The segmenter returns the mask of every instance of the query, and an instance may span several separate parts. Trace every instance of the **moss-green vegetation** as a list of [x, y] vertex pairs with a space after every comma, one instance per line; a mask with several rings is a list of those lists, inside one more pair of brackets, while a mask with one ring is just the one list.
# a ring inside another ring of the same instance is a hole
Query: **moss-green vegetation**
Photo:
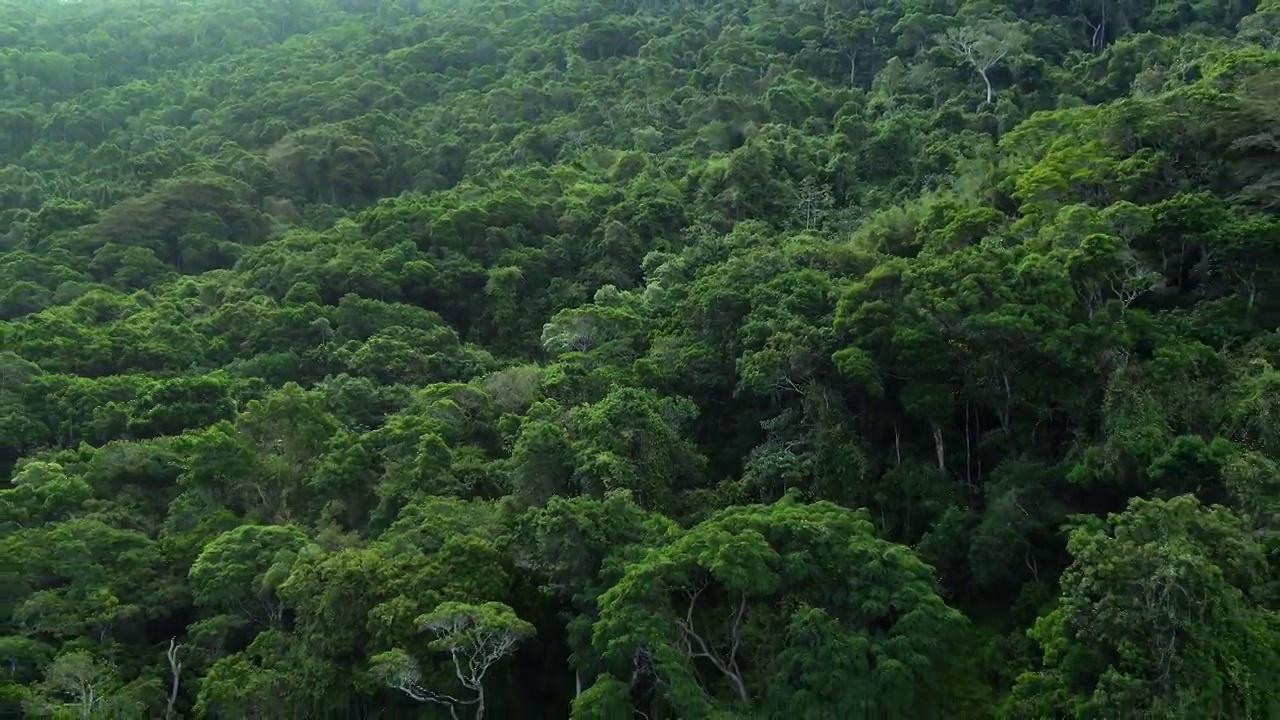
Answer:
[[1280, 707], [1276, 518], [1280, 507], [1280, 5], [1273, 0], [552, 0], [0, 1], [0, 476], [1, 579], [0, 712], [34, 717], [696, 719], [957, 718], [1274, 718]]

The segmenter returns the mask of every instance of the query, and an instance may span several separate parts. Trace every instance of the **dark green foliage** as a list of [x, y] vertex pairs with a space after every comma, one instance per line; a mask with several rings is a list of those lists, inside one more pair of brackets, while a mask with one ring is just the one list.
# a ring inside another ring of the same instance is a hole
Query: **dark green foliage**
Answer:
[[1280, 172], [1280, 4], [1127, 0], [658, 1], [312, 0], [247, 2], [0, 0], [0, 476], [0, 553], [9, 569], [0, 583], [0, 713], [43, 717], [892, 718], [1273, 718], [1280, 706], [1280, 583], [1275, 525], [1280, 499]]

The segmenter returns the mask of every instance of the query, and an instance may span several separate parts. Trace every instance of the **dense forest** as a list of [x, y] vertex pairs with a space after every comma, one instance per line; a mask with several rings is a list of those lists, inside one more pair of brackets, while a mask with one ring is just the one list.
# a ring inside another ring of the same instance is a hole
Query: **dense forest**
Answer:
[[0, 0], [0, 476], [1, 716], [65, 718], [818, 719], [1167, 718], [1274, 720], [1280, 710], [1280, 0]]

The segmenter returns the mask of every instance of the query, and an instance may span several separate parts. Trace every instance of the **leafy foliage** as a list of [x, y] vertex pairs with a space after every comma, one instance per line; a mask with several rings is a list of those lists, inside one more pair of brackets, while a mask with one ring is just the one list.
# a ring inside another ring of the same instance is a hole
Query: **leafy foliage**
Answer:
[[1280, 508], [1280, 256], [1280, 5], [1264, 2], [657, 0], [290, 0], [286, 2], [0, 0], [0, 474], [0, 550], [12, 568], [0, 590], [0, 712], [57, 717], [451, 717], [455, 718], [1272, 717], [1280, 701], [1276, 518]]

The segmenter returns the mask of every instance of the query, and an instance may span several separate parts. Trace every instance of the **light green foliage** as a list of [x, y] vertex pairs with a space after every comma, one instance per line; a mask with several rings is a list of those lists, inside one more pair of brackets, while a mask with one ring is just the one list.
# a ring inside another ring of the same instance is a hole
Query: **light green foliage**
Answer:
[[0, 715], [138, 717], [729, 718], [1275, 716], [1280, 484], [1280, 219], [1280, 6], [1273, 1], [1017, 0], [794, 2], [787, 0], [295, 0], [245, 3], [228, 0], [0, 0], [0, 558]]
[[931, 569], [904, 547], [875, 537], [866, 515], [828, 503], [800, 504], [791, 495], [775, 504], [746, 506], [723, 510], [636, 560], [602, 597], [594, 641], [620, 669], [632, 664], [653, 673], [664, 689], [659, 705], [685, 712], [727, 710], [748, 714], [765, 710], [772, 717], [797, 706], [860, 716], [881, 713], [917, 715], [935, 706], [944, 695], [936, 681], [962, 617], [937, 595]]
[[1257, 592], [1269, 572], [1264, 552], [1244, 518], [1223, 507], [1204, 507], [1189, 495], [1166, 501], [1133, 500], [1126, 512], [1109, 516], [1105, 525], [1092, 521], [1072, 532], [1068, 545], [1074, 561], [1063, 574], [1060, 606], [1043, 616], [1030, 631], [1044, 650], [1044, 670], [1020, 678], [1014, 697], [1039, 714], [1065, 711], [1074, 716], [1094, 714], [1152, 714], [1181, 717], [1205, 716], [1266, 717], [1277, 705], [1276, 667], [1280, 664], [1279, 622], [1274, 610], [1275, 596]]
[[480, 720], [485, 716], [486, 708], [485, 678], [494, 664], [513, 652], [520, 642], [535, 633], [535, 627], [521, 619], [505, 604], [491, 601], [478, 605], [454, 602], [442, 603], [429, 613], [419, 617], [416, 623], [436, 636], [430, 643], [431, 650], [448, 653], [457, 683], [475, 696], [471, 699], [461, 699], [425, 688], [417, 662], [402, 651], [392, 651], [373, 658], [374, 673], [390, 686], [421, 702], [434, 702], [446, 706], [455, 718], [459, 705], [475, 705], [475, 717]]
[[194, 600], [199, 605], [219, 612], [240, 615], [249, 622], [265, 627], [278, 627], [283, 620], [275, 591], [288, 575], [297, 554], [307, 543], [307, 536], [295, 527], [243, 525], [222, 534], [206, 545], [191, 567], [190, 574]]
[[85, 651], [72, 651], [55, 657], [45, 670], [45, 680], [24, 703], [26, 712], [43, 717], [86, 719], [117, 714], [137, 713], [143, 707], [129, 692], [130, 688], [123, 688], [115, 668]]

